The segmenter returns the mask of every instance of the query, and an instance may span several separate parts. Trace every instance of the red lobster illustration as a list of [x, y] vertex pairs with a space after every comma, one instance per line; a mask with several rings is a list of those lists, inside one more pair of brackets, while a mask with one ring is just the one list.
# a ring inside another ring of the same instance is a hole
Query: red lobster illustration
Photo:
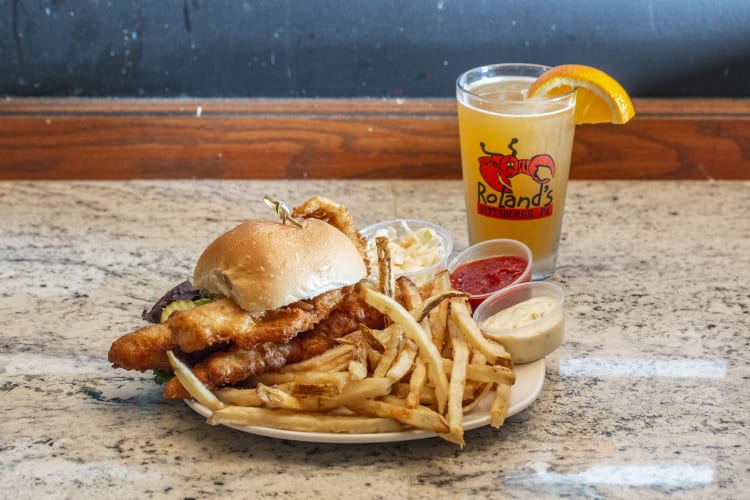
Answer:
[[[489, 186], [499, 192], [505, 191], [512, 193], [511, 178], [521, 174], [529, 175], [537, 184], [548, 184], [555, 174], [554, 158], [547, 154], [534, 155], [531, 159], [518, 159], [514, 145], [518, 142], [518, 138], [513, 138], [508, 146], [512, 154], [506, 155], [487, 151], [484, 141], [480, 143], [482, 151], [489, 156], [479, 157], [480, 173]], [[540, 177], [539, 168], [547, 168], [549, 172], [549, 178]]]

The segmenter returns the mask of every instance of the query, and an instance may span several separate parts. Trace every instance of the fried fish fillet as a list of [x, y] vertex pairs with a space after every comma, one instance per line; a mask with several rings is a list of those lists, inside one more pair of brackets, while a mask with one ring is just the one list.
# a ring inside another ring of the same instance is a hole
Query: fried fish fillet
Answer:
[[171, 332], [173, 342], [184, 352], [192, 352], [205, 349], [215, 344], [233, 343], [243, 348], [250, 349], [262, 343], [271, 342], [285, 343], [302, 331], [306, 331], [328, 316], [330, 312], [342, 300], [343, 292], [340, 288], [319, 295], [312, 299], [300, 301], [279, 309], [252, 313], [243, 310], [233, 301], [223, 296], [209, 303], [191, 310], [174, 312], [166, 322]]
[[177, 349], [177, 345], [172, 340], [171, 332], [165, 324], [148, 325], [115, 340], [109, 349], [108, 358], [114, 367], [142, 371], [154, 369], [171, 372], [172, 368], [166, 355], [167, 351]]
[[297, 302], [288, 307], [263, 313], [247, 313], [229, 299], [223, 297], [189, 311], [179, 311], [172, 314], [166, 323], [146, 326], [119, 338], [110, 347], [108, 358], [115, 368], [143, 371], [154, 369], [172, 371], [166, 353], [170, 350], [185, 353], [199, 353], [216, 345], [233, 343], [242, 348], [251, 349], [258, 345], [270, 342], [286, 343], [300, 332], [309, 330], [322, 319], [328, 316], [333, 308], [337, 306], [351, 287], [325, 293], [310, 300]]
[[356, 295], [350, 294], [344, 308], [335, 310], [324, 320], [311, 330], [303, 333], [293, 339], [288, 343], [264, 343], [252, 349], [244, 349], [238, 346], [232, 346], [227, 351], [215, 353], [207, 358], [205, 365], [207, 372], [207, 382], [212, 387], [235, 384], [257, 374], [280, 369], [286, 364], [305, 360], [324, 352], [336, 344], [336, 339], [357, 329], [361, 323], [373, 327], [381, 326], [382, 319], [377, 311], [355, 301]]
[[[336, 344], [336, 339], [354, 331], [362, 324], [372, 328], [383, 328], [383, 315], [362, 301], [357, 291], [349, 289], [341, 303], [330, 315], [311, 330], [299, 335], [287, 343], [265, 343], [248, 350], [234, 345], [225, 351], [212, 354], [192, 368], [197, 377], [208, 387], [212, 388], [235, 384], [258, 374], [280, 369], [287, 364], [302, 361], [323, 353]], [[191, 397], [174, 377], [166, 384], [164, 394], [167, 399], [183, 399]]]
[[[217, 352], [193, 366], [191, 370], [198, 379], [209, 388], [213, 388], [238, 382], [246, 379], [255, 374], [278, 369], [284, 366], [290, 353], [293, 349], [293, 344], [299, 341], [294, 338], [290, 343], [282, 344], [272, 342], [261, 344], [251, 349], [243, 349], [234, 345], [224, 352]], [[167, 399], [187, 399], [192, 398], [175, 376], [166, 383], [164, 390], [164, 394]]]

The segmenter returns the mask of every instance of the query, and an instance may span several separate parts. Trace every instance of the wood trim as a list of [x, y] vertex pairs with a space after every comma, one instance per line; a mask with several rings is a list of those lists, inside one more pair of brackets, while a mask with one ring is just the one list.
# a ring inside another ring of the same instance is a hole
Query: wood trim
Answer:
[[[222, 178], [228, 179], [373, 178], [416, 178], [457, 179], [461, 177], [455, 103], [449, 99], [165, 99], [7, 99], [0, 103], [0, 180], [45, 179]], [[637, 117], [626, 126], [586, 125], [577, 127], [571, 177], [578, 179], [750, 179], [750, 99], [636, 99]]]

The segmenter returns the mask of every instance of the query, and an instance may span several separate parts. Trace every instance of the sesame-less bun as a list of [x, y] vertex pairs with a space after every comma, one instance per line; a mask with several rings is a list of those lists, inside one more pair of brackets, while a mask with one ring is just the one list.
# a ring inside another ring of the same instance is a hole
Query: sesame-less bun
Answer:
[[206, 248], [197, 263], [194, 271], [193, 284], [198, 288], [229, 297], [246, 311], [254, 312], [278, 308], [300, 300], [314, 297], [324, 292], [356, 283], [367, 275], [362, 255], [342, 231], [318, 219], [307, 219], [302, 221], [303, 229], [290, 225], [267, 221], [250, 221], [243, 223], [220, 236]]

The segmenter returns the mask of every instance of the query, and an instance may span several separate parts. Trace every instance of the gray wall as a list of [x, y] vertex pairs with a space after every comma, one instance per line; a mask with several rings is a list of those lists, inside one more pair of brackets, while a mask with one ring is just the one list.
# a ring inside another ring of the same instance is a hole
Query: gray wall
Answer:
[[595, 65], [617, 77], [635, 97], [692, 96], [750, 96], [750, 0], [515, 0], [368, 0], [119, 0], [0, 0], [0, 96], [109, 96], [342, 97], [355, 96], [452, 97], [456, 75], [475, 65], [506, 61], [538, 62], [552, 65], [573, 62]]

